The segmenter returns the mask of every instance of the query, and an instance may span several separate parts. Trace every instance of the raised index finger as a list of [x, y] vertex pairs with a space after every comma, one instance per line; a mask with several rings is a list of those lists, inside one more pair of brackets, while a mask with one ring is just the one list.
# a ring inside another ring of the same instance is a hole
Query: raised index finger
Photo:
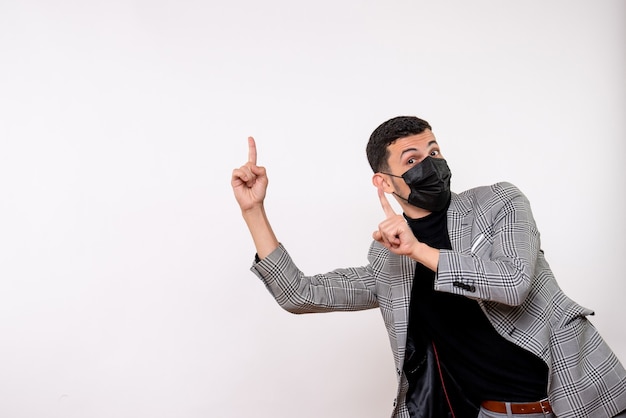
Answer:
[[384, 192], [381, 188], [378, 188], [378, 194], [381, 205], [387, 218], [389, 218], [393, 217], [397, 215], [392, 207], [389, 202]]
[[257, 159], [257, 153], [256, 146], [254, 138], [250, 136], [249, 138], [248, 136], [248, 148], [249, 146], [248, 155], [248, 162], [252, 163], [252, 164], [256, 165]]

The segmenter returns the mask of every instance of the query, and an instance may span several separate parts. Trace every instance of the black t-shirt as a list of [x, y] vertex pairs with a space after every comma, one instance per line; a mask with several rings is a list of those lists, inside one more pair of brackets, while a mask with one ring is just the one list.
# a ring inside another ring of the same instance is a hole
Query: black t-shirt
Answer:
[[[408, 339], [412, 344], [429, 344], [434, 341], [441, 363], [467, 396], [477, 405], [484, 400], [492, 400], [518, 402], [532, 402], [545, 398], [547, 393], [548, 367], [540, 358], [503, 338], [493, 327], [476, 301], [463, 296], [434, 290], [435, 273], [418, 263], [415, 274], [411, 297]], [[406, 219], [419, 241], [437, 249], [451, 249], [447, 227], [447, 209], [418, 219]], [[408, 344], [405, 358], [410, 359], [414, 348]], [[411, 365], [405, 364], [405, 370]]]

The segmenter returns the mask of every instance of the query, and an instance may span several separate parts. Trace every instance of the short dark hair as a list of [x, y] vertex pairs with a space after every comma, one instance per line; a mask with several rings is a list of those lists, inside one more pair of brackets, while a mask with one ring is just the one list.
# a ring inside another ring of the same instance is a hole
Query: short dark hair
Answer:
[[374, 173], [388, 170], [388, 146], [398, 139], [422, 133], [427, 129], [432, 131], [430, 124], [426, 121], [414, 116], [399, 116], [388, 120], [377, 127], [371, 135], [366, 148], [366, 152], [369, 163]]

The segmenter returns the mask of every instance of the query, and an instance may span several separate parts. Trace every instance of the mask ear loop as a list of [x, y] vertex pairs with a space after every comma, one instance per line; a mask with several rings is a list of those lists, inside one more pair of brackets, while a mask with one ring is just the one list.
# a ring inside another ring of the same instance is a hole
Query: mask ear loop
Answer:
[[394, 192], [392, 192], [394, 195], [405, 201], [410, 204], [410, 203], [407, 198], [405, 198]]
[[390, 173], [384, 172], [380, 172], [380, 174], [383, 174], [398, 178], [404, 178], [401, 176], [395, 175]]
[[[404, 177], [395, 175], [390, 173], [384, 172], [380, 172], [380, 174], [383, 174], [388, 175], [392, 177], [404, 179]], [[406, 202], [410, 204], [407, 198], [405, 198], [401, 196], [394, 191], [393, 194]]]

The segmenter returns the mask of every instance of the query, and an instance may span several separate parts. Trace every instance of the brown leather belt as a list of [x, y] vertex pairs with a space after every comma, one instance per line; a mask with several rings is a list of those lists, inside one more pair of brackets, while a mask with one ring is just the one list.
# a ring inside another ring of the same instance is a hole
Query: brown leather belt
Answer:
[[[538, 402], [526, 403], [510, 403], [511, 413], [516, 414], [523, 414], [540, 413], [547, 414], [552, 412], [551, 406], [547, 399]], [[507, 413], [506, 404], [505, 402], [493, 401], [483, 401], [481, 405], [484, 409], [494, 412], [501, 413]]]

